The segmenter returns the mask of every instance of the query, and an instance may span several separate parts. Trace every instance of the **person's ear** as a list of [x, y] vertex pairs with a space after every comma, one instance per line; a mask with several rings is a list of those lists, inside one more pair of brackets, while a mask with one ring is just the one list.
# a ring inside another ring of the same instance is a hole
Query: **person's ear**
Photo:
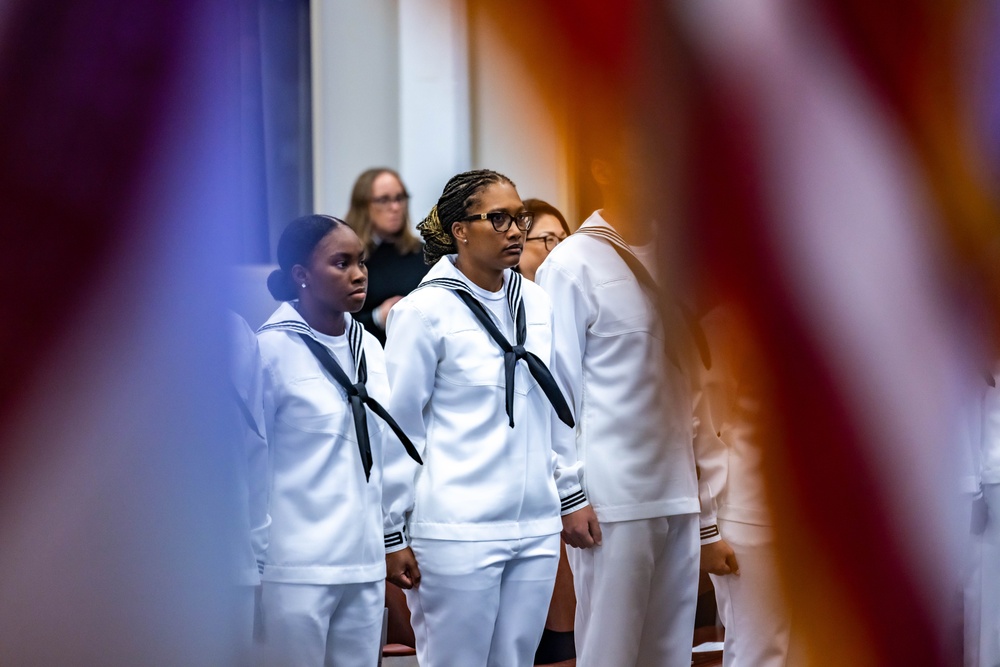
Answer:
[[468, 242], [467, 227], [463, 222], [455, 222], [452, 227], [452, 233], [457, 243], [461, 243], [464, 244]]
[[308, 271], [305, 267], [299, 264], [295, 264], [291, 270], [291, 274], [292, 280], [295, 285], [303, 285], [307, 283]]
[[608, 187], [612, 180], [612, 171], [610, 163], [606, 160], [601, 158], [595, 158], [591, 160], [590, 167], [592, 177], [597, 184], [602, 187]]

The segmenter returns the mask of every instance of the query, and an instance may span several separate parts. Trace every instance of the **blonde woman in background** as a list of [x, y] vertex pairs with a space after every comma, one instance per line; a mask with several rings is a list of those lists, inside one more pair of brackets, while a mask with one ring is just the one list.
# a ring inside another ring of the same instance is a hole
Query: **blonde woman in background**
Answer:
[[386, 167], [377, 167], [365, 171], [357, 178], [352, 191], [350, 208], [345, 219], [361, 240], [368, 254], [367, 263], [369, 272], [368, 297], [363, 308], [356, 315], [356, 319], [384, 345], [385, 341], [385, 324], [389, 311], [396, 302], [415, 288], [429, 269], [423, 260], [423, 244], [411, 229], [408, 212], [409, 195], [398, 173]]

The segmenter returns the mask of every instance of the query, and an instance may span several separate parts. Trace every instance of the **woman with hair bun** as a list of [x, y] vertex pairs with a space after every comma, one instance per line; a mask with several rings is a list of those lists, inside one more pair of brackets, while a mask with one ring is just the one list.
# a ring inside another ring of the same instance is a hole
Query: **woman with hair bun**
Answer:
[[311, 215], [293, 220], [283, 232], [277, 248], [279, 267], [268, 277], [268, 289], [282, 304], [257, 333], [264, 370], [265, 424], [272, 462], [270, 539], [263, 570], [264, 660], [271, 665], [370, 667], [377, 663], [380, 645], [385, 573], [381, 529], [381, 468], [385, 431], [391, 428], [416, 461], [420, 458], [380, 403], [388, 400], [389, 389], [381, 345], [351, 317], [366, 299], [367, 275], [364, 246], [346, 223], [330, 216]]
[[420, 664], [425, 667], [530, 666], [543, 629], [559, 557], [560, 514], [572, 513], [586, 505], [575, 468], [562, 464], [571, 457], [552, 453], [553, 430], [573, 427], [573, 417], [547, 366], [551, 359], [552, 306], [543, 291], [511, 270], [518, 263], [532, 219], [508, 177], [483, 169], [452, 177], [426, 219], [418, 226], [425, 241], [425, 259], [432, 267], [418, 288], [395, 305], [388, 317], [386, 357], [392, 390], [391, 409], [427, 464], [419, 469], [392, 447], [386, 453], [383, 488], [387, 578], [406, 591]]

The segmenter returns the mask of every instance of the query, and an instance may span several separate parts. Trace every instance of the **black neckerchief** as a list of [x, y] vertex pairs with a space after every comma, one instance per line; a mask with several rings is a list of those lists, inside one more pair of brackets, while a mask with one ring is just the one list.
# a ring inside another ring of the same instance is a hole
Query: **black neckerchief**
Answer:
[[320, 363], [327, 371], [335, 382], [343, 388], [351, 406], [362, 464], [367, 481], [370, 477], [373, 461], [367, 424], [366, 406], [386, 423], [399, 439], [409, 456], [419, 464], [423, 464], [421, 458], [412, 443], [384, 407], [368, 394], [365, 385], [367, 378], [367, 364], [362, 344], [363, 338], [363, 330], [356, 320], [349, 318], [348, 339], [356, 367], [357, 383], [352, 383], [347, 375], [328, 348], [317, 340], [312, 329], [304, 322], [289, 320], [264, 325], [259, 331], [274, 329], [289, 330], [297, 333]]
[[510, 271], [506, 292], [508, 306], [515, 322], [516, 344], [512, 345], [499, 330], [482, 304], [463, 281], [453, 278], [438, 278], [425, 281], [417, 288], [436, 286], [451, 290], [463, 301], [489, 335], [504, 353], [505, 387], [505, 407], [510, 427], [514, 428], [513, 409], [514, 383], [516, 361], [525, 360], [529, 371], [538, 383], [560, 420], [571, 428], [575, 426], [571, 411], [548, 368], [540, 358], [524, 348], [526, 337], [526, 319], [521, 292], [521, 275]]

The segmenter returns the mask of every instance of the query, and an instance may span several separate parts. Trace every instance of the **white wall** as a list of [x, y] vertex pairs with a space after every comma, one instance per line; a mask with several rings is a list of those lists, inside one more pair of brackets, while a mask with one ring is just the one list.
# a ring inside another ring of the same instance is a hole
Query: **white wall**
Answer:
[[542, 102], [542, 94], [529, 70], [519, 56], [518, 48], [527, 48], [525, 44], [512, 43], [506, 33], [490, 25], [488, 17], [484, 12], [475, 12], [473, 18], [472, 62], [473, 166], [493, 169], [505, 174], [515, 182], [522, 198], [534, 197], [544, 199], [562, 211], [573, 226], [580, 222], [573, 220], [570, 208], [572, 197], [565, 143], [561, 135], [558, 114], [563, 113], [561, 109], [553, 111]]
[[401, 173], [412, 195], [410, 213], [414, 223], [419, 222], [436, 202], [447, 180], [471, 167], [468, 33], [467, 12], [463, 0], [405, 0], [401, 3], [399, 21], [400, 47], [400, 103]]
[[477, 13], [470, 24], [466, 0], [314, 0], [312, 9], [315, 196], [317, 212], [345, 215], [354, 178], [365, 168], [381, 165], [397, 168], [412, 196], [410, 212], [414, 225], [424, 217], [451, 176], [471, 168], [491, 168], [506, 174], [517, 183], [521, 196], [545, 198], [570, 216], [571, 186], [559, 128], [509, 44]]
[[400, 159], [399, 109], [399, 37], [397, 28], [398, 0], [312, 0], [311, 11], [314, 177], [314, 199], [316, 212], [342, 216], [346, 214], [353, 182], [361, 171], [374, 166], [398, 167]]

